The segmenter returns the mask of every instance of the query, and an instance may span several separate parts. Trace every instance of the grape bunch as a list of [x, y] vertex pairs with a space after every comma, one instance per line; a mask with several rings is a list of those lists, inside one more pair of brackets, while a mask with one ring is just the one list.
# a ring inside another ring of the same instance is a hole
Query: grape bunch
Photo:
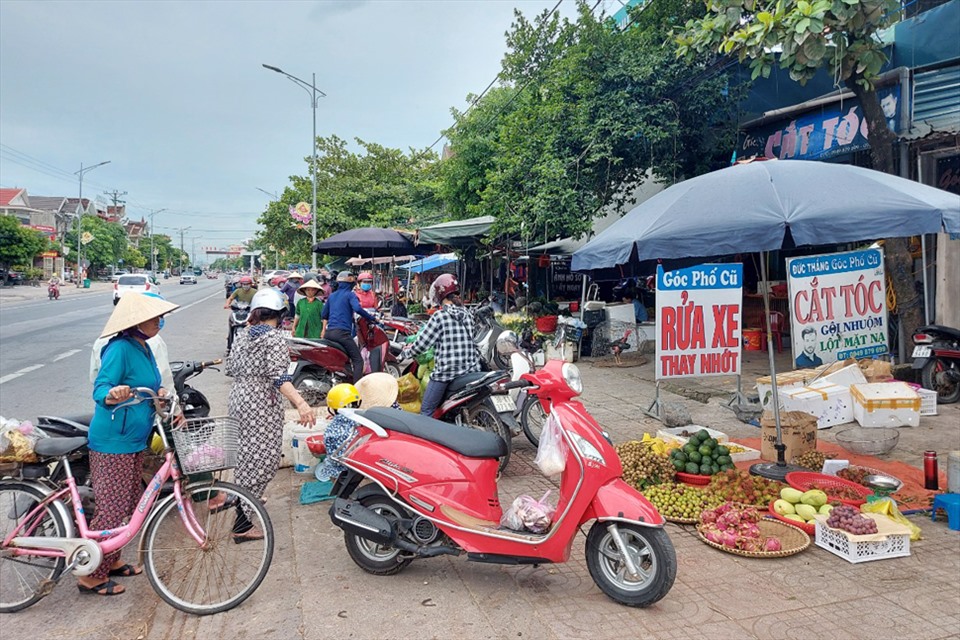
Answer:
[[854, 507], [847, 505], [838, 505], [833, 508], [827, 521], [827, 525], [834, 528], [843, 530], [855, 535], [861, 535], [874, 534], [878, 532], [877, 523], [873, 520], [865, 517]]

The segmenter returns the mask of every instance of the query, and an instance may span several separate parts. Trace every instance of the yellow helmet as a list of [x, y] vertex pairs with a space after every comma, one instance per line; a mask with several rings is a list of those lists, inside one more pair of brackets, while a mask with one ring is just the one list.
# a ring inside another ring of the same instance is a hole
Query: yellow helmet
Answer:
[[343, 383], [334, 386], [327, 394], [327, 405], [332, 413], [336, 413], [339, 409], [346, 408], [356, 408], [360, 406], [361, 398], [357, 389], [354, 385]]

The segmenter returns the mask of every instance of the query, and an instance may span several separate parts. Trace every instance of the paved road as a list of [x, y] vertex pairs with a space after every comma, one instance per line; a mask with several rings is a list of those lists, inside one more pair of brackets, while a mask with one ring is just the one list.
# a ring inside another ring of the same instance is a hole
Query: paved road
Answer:
[[[113, 309], [111, 291], [103, 291], [63, 297], [58, 301], [36, 300], [5, 302], [0, 307], [0, 416], [32, 419], [38, 415], [87, 413], [92, 410], [91, 387], [88, 377], [90, 350]], [[182, 306], [165, 321], [163, 335], [168, 344], [171, 359], [208, 360], [223, 356], [225, 344], [226, 312], [223, 308], [223, 280], [201, 279], [197, 285], [180, 285], [172, 279], [161, 283], [161, 293], [168, 299]], [[215, 373], [204, 373], [195, 385], [212, 396], [225, 398], [227, 386], [225, 378]]]

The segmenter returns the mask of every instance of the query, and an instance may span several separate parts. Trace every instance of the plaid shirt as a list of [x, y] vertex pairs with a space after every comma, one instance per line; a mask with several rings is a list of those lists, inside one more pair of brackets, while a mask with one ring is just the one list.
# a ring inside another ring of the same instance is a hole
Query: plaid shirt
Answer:
[[405, 349], [404, 356], [414, 357], [433, 347], [435, 352], [435, 364], [430, 378], [439, 382], [449, 382], [466, 373], [480, 371], [479, 355], [473, 336], [473, 321], [469, 312], [461, 306], [443, 305], [440, 310], [433, 314], [427, 324], [419, 333], [414, 343]]

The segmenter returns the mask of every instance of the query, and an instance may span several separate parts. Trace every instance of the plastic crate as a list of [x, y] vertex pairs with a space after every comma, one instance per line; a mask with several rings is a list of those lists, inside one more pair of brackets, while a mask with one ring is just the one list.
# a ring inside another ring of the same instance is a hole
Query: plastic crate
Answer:
[[820, 547], [852, 563], [858, 563], [876, 560], [910, 556], [910, 534], [887, 534], [886, 540], [874, 541], [863, 541], [853, 540], [844, 532], [832, 529], [818, 519], [815, 526], [815, 544]]
[[922, 388], [920, 388], [915, 390], [920, 396], [921, 400], [920, 415], [925, 416], [938, 415], [937, 398], [937, 392]]

